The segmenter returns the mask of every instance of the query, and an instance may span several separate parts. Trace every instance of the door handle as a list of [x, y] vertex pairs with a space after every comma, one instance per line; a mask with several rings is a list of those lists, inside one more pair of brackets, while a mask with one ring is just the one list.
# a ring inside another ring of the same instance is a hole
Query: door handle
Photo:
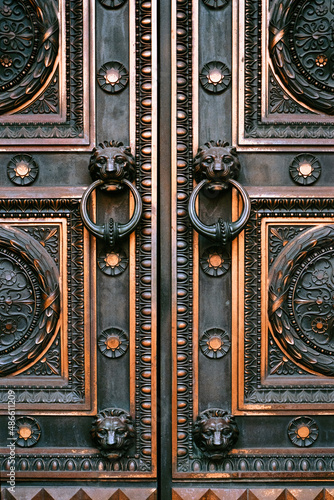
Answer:
[[[134, 160], [129, 148], [123, 147], [123, 144], [113, 141], [105, 142], [94, 148], [89, 167], [92, 177], [96, 179], [87, 189], [83, 195], [80, 205], [80, 213], [85, 226], [95, 237], [104, 240], [107, 245], [112, 249], [117, 245], [119, 241], [130, 235], [135, 229], [141, 219], [142, 211], [142, 201], [139, 193], [135, 186], [132, 184], [131, 179], [134, 175]], [[118, 223], [111, 217], [108, 222], [99, 225], [91, 221], [88, 214], [87, 206], [88, 200], [92, 192], [98, 187], [109, 193], [122, 188], [124, 185], [128, 187], [133, 195], [135, 204], [133, 213], [130, 219], [127, 223]]]
[[[240, 166], [235, 149], [227, 146], [229, 145], [221, 141], [210, 141], [200, 148], [199, 152], [194, 159], [195, 178], [199, 183], [193, 190], [190, 196], [188, 207], [189, 218], [195, 230], [200, 234], [209, 239], [219, 243], [224, 246], [241, 232], [249, 219], [251, 207], [250, 199], [246, 190], [233, 178], [238, 175]], [[237, 221], [233, 222], [224, 221], [221, 217], [218, 221], [209, 225], [202, 222], [199, 218], [196, 211], [196, 200], [200, 190], [204, 187], [215, 190], [225, 190], [228, 184], [234, 186], [241, 195], [243, 203], [243, 209], [241, 215]]]

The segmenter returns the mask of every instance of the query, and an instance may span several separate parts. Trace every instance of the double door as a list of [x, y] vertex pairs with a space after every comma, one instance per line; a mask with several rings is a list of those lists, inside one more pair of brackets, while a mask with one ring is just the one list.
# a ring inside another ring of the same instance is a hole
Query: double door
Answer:
[[316, 500], [333, 498], [333, 307], [334, 302], [333, 204], [333, 68], [332, 29], [334, 10], [331, 0], [175, 0], [160, 2], [141, 0], [0, 0], [0, 314], [1, 494], [3, 499], [229, 499]]

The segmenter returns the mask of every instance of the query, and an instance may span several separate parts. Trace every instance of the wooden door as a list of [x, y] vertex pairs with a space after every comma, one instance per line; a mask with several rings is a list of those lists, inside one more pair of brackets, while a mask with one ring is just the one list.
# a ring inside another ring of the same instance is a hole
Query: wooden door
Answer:
[[325, 0], [175, 0], [158, 2], [143, 0], [0, 0], [0, 309], [1, 499], [131, 499], [326, 500], [334, 498], [332, 483], [333, 459], [333, 356], [332, 347], [333, 274], [332, 103], [332, 2]]

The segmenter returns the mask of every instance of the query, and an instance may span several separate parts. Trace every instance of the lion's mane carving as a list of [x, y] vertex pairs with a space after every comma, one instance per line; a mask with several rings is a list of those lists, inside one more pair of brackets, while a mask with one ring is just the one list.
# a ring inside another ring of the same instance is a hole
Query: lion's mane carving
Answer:
[[237, 425], [233, 416], [221, 409], [207, 409], [199, 414], [194, 424], [193, 433], [195, 443], [205, 456], [215, 460], [221, 459], [232, 449], [238, 438], [239, 432]]
[[110, 460], [116, 460], [122, 457], [128, 449], [133, 443], [135, 435], [135, 431], [133, 421], [131, 416], [126, 410], [115, 408], [109, 408], [101, 411], [96, 415], [92, 425], [90, 433], [93, 440], [102, 455], [106, 457]]
[[114, 141], [105, 141], [94, 148], [90, 159], [89, 168], [93, 180], [101, 179], [107, 181], [121, 181], [124, 177], [131, 181], [134, 179], [135, 173], [135, 161], [131, 153], [131, 148], [124, 146], [122, 142]]
[[205, 178], [217, 182], [223, 182], [230, 178], [236, 179], [239, 175], [240, 165], [235, 147], [230, 147], [228, 142], [219, 141], [209, 141], [199, 148], [198, 152], [194, 159], [194, 173], [196, 181], [199, 182]]

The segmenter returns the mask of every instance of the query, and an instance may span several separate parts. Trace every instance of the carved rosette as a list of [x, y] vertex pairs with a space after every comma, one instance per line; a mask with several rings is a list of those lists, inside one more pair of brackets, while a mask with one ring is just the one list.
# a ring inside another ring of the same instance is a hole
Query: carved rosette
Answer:
[[102, 354], [109, 358], [118, 358], [122, 356], [127, 352], [129, 345], [129, 341], [128, 337], [125, 332], [121, 329], [116, 327], [111, 327], [104, 330], [100, 335], [98, 339], [98, 345], [100, 350]]
[[16, 372], [34, 363], [45, 349], [52, 342], [57, 331], [60, 305], [59, 278], [58, 270], [53, 260], [43, 246], [28, 234], [18, 229], [5, 225], [0, 225], [0, 292], [0, 376], [5, 376]]
[[334, 339], [332, 334], [334, 318], [333, 310], [334, 306], [334, 249], [333, 245], [334, 231], [334, 225], [316, 226], [300, 234], [285, 246], [279, 257], [275, 260], [269, 275], [269, 317], [273, 335], [278, 346], [286, 355], [290, 359], [300, 367], [310, 372], [330, 376], [334, 375], [333, 359], [334, 351]]
[[225, 331], [219, 328], [210, 328], [203, 333], [200, 339], [200, 347], [203, 354], [209, 358], [213, 359], [217, 359], [221, 358], [227, 354], [230, 348], [231, 344], [230, 335]]
[[312, 445], [317, 439], [319, 434], [319, 429], [317, 424], [312, 418], [305, 416], [294, 418], [289, 424], [288, 429], [288, 434], [289, 438], [294, 445], [300, 447], [308, 447]]
[[214, 246], [206, 249], [203, 253], [200, 259], [200, 265], [202, 269], [207, 275], [215, 277], [219, 277], [225, 275], [229, 271], [231, 264], [231, 258], [225, 249], [223, 250], [219, 247]]
[[17, 446], [24, 447], [32, 447], [37, 443], [40, 438], [41, 434], [41, 430], [40, 426], [38, 422], [35, 418], [31, 417], [21, 417], [16, 419], [15, 424], [15, 428], [14, 432], [16, 436], [15, 437], [15, 442]]
[[301, 185], [310, 185], [315, 183], [320, 177], [322, 168], [320, 163], [318, 159], [313, 155], [307, 153], [303, 153], [296, 156], [291, 163], [289, 169], [290, 175], [294, 182]]
[[14, 184], [23, 186], [32, 184], [36, 179], [38, 175], [39, 171], [39, 167], [37, 163], [34, 158], [26, 154], [16, 155], [17, 156], [12, 157], [7, 166], [7, 174], [10, 180]]
[[101, 66], [97, 74], [97, 79], [98, 83], [102, 90], [106, 92], [111, 94], [120, 92], [127, 86], [129, 78], [129, 74], [124, 65], [116, 61], [110, 61]]

